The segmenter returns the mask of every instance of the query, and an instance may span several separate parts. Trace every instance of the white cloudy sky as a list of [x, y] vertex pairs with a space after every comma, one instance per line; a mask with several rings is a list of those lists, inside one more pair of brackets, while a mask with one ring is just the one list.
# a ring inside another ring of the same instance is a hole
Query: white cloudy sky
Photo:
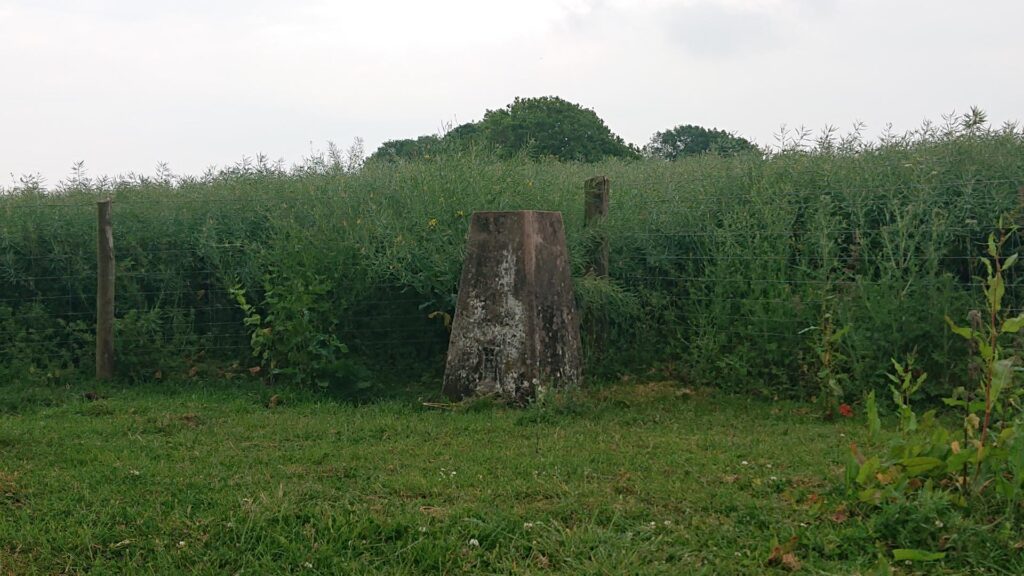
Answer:
[[1006, 0], [291, 0], [0, 0], [0, 186], [10, 185], [16, 175], [39, 172], [52, 183], [67, 175], [73, 162], [83, 159], [91, 175], [152, 171], [163, 160], [176, 172], [193, 173], [259, 153], [291, 163], [331, 140], [344, 147], [356, 136], [364, 137], [369, 152], [383, 141], [437, 132], [443, 125], [479, 119], [486, 109], [502, 107], [517, 96], [557, 95], [593, 109], [625, 140], [643, 144], [653, 132], [686, 123], [730, 129], [765, 145], [782, 124], [844, 127], [859, 119], [877, 130], [890, 121], [900, 130], [978, 104], [995, 123], [1024, 117], [1024, 1]]

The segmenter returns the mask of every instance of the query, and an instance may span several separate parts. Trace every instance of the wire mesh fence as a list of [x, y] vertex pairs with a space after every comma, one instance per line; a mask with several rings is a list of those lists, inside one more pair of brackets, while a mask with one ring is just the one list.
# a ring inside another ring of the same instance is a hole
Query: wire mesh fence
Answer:
[[[483, 209], [554, 209], [565, 214], [588, 365], [594, 370], [667, 361], [683, 363], [693, 378], [743, 383], [739, 387], [801, 388], [814, 379], [815, 341], [830, 326], [850, 327], [839, 348], [851, 377], [870, 384], [886, 371], [889, 357], [917, 352], [931, 370], [956, 365], [965, 353], [944, 329], [944, 316], [961, 318], [979, 300], [988, 234], [1010, 234], [1007, 254], [1020, 246], [1013, 229], [1019, 212], [1024, 166], [1017, 160], [998, 167], [960, 165], [944, 178], [930, 174], [895, 177], [857, 177], [854, 171], [762, 175], [756, 165], [705, 166], [713, 174], [673, 173], [673, 167], [610, 165], [612, 192], [608, 217], [584, 228], [583, 166], [443, 164], [371, 169], [353, 175], [292, 177], [251, 175], [198, 183], [76, 188], [54, 193], [18, 189], [0, 198], [0, 365], [89, 372], [92, 368], [96, 313], [96, 201], [113, 197], [116, 268], [116, 339], [119, 374], [145, 378], [212, 365], [286, 376], [309, 371], [322, 378], [352, 369], [387, 369], [401, 365], [441, 367], [454, 307], [469, 215]], [[598, 243], [609, 241], [608, 277], [595, 277], [586, 265]], [[1007, 275], [1007, 313], [1019, 312], [1024, 303], [1016, 292], [1023, 279], [1012, 270]], [[955, 369], [938, 376], [952, 386], [959, 377]]]

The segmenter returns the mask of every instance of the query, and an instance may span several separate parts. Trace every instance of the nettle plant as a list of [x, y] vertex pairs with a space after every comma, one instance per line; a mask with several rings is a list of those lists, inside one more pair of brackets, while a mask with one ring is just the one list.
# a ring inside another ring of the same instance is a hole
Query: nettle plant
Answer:
[[[966, 340], [974, 354], [970, 373], [977, 381], [977, 386], [957, 388], [943, 403], [959, 411], [958, 426], [949, 426], [950, 417], [939, 417], [936, 410], [927, 411], [919, 417], [911, 407], [911, 397], [927, 381], [924, 373], [914, 368], [912, 358], [903, 363], [893, 361], [895, 372], [889, 375], [899, 423], [884, 454], [866, 457], [852, 444], [846, 482], [860, 502], [874, 507], [903, 503], [911, 496], [924, 491], [945, 494], [953, 504], [964, 508], [985, 507], [1001, 503], [1005, 506], [1005, 519], [1012, 523], [1024, 499], [1024, 412], [1021, 408], [1021, 394], [1014, 377], [1018, 370], [1019, 359], [1008, 346], [1010, 337], [1024, 328], [1024, 315], [1010, 316], [1002, 303], [1006, 292], [1005, 274], [1017, 261], [1017, 253], [1005, 258], [1001, 256], [1004, 246], [1017, 228], [1004, 229], [1001, 221], [999, 234], [989, 235], [986, 257], [981, 259], [985, 273], [982, 283], [986, 309], [970, 311], [968, 325], [962, 327], [947, 316], [946, 321], [953, 332]], [[871, 437], [877, 438], [882, 427], [872, 393], [867, 402], [867, 416]]]
[[840, 404], [848, 381], [848, 374], [845, 366], [847, 359], [841, 349], [842, 339], [850, 330], [849, 326], [837, 327], [830, 308], [822, 312], [820, 326], [814, 327], [817, 335], [810, 343], [817, 358], [817, 371], [815, 375], [819, 387], [817, 399], [827, 420], [834, 418], [837, 411], [844, 416], [852, 414], [844, 411], [848, 406]]
[[267, 279], [263, 300], [260, 306], [249, 302], [244, 288], [237, 284], [228, 289], [244, 315], [243, 322], [249, 331], [252, 355], [259, 360], [260, 365], [249, 370], [254, 374], [264, 374], [267, 382], [313, 386], [323, 389], [340, 388], [350, 393], [364, 392], [371, 386], [366, 369], [349, 356], [349, 349], [336, 335], [337, 329], [330, 314], [331, 299], [326, 297], [331, 285], [323, 278], [314, 277], [307, 281], [293, 278], [290, 284], [275, 288]]

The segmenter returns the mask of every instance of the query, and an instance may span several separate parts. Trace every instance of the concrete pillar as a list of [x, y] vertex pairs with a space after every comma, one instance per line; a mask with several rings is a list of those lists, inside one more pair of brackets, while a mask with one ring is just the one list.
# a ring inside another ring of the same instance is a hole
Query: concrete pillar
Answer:
[[562, 218], [559, 212], [520, 211], [516, 212], [479, 212], [473, 214], [448, 353], [443, 393], [455, 400], [474, 395], [493, 394], [511, 403], [523, 404], [534, 398], [542, 389], [569, 386], [579, 382], [581, 371], [580, 339]]

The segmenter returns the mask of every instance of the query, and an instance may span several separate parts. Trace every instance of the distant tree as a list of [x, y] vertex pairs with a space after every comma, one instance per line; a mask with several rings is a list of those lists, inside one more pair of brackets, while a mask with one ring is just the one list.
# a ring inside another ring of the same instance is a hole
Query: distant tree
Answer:
[[655, 133], [643, 151], [646, 156], [672, 160], [682, 157], [710, 153], [728, 155], [759, 150], [754, 144], [744, 138], [722, 130], [705, 128], [693, 125], [681, 125], [666, 131]]
[[480, 122], [474, 123], [464, 123], [450, 130], [444, 135], [444, 139], [450, 141], [456, 141], [465, 144], [481, 139], [481, 133]]
[[524, 152], [535, 158], [552, 157], [567, 161], [593, 162], [608, 157], [638, 157], [640, 151], [612, 132], [595, 112], [557, 97], [519, 98], [504, 108], [487, 111], [482, 120], [457, 126], [441, 136], [423, 136], [416, 139], [386, 141], [368, 160], [411, 160], [465, 149], [472, 146], [490, 149], [503, 156], [510, 156]]
[[547, 96], [535, 98], [516, 98], [514, 102], [501, 109], [487, 111], [474, 130], [459, 126], [463, 136], [470, 134], [484, 143], [495, 147], [499, 152], [509, 155], [525, 151], [533, 157], [553, 157], [561, 160], [592, 162], [608, 157], [634, 157], [638, 154], [618, 136], [613, 133], [595, 112], [557, 97]]
[[383, 160], [387, 161], [410, 160], [422, 159], [438, 152], [442, 144], [441, 138], [432, 135], [428, 135], [413, 139], [406, 139], [386, 141], [365, 161], [369, 162]]

